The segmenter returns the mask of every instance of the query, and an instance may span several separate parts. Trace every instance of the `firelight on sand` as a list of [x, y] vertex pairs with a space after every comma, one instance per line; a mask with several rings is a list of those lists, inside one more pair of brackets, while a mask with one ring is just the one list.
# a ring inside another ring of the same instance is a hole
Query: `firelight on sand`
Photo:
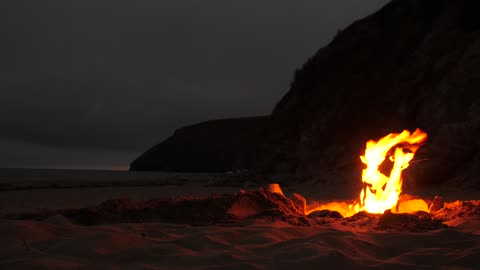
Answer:
[[[367, 142], [365, 154], [359, 158], [367, 166], [362, 173], [362, 180], [365, 186], [361, 191], [357, 202], [347, 207], [343, 204], [335, 202], [316, 206], [308, 206], [304, 197], [298, 194], [294, 194], [298, 199], [303, 201], [306, 215], [319, 210], [326, 210], [338, 211], [345, 217], [351, 216], [359, 212], [364, 211], [371, 213], [383, 213], [387, 210], [392, 210], [392, 212], [409, 213], [417, 211], [428, 211], [428, 206], [426, 202], [420, 199], [403, 202], [399, 203], [399, 198], [402, 191], [402, 171], [408, 167], [410, 162], [414, 157], [415, 153], [418, 149], [427, 139], [427, 134], [419, 129], [416, 129], [412, 134], [407, 129], [401, 133], [392, 133], [384, 137], [377, 141], [371, 140]], [[388, 156], [393, 165], [389, 177], [381, 172], [379, 168]], [[274, 192], [284, 194], [269, 188]]]

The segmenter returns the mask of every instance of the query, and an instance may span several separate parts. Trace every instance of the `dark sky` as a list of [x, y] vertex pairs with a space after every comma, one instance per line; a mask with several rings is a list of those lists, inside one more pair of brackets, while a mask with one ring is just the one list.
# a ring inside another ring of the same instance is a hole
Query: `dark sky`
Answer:
[[1, 7], [0, 78], [0, 167], [104, 168], [109, 169], [127, 168], [129, 163], [145, 150], [169, 136], [176, 128], [210, 119], [268, 114], [287, 90], [295, 69], [299, 67], [321, 47], [327, 44], [338, 30], [380, 8], [388, 0], [339, 0], [307, 1], [265, 0], [261, 1], [189, 0], [135, 0], [86, 0], [30, 1], [12, 0], [8, 7]]

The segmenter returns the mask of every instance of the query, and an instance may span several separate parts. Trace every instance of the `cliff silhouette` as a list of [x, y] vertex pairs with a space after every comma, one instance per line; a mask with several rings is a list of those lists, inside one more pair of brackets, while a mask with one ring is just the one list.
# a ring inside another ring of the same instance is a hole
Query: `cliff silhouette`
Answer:
[[[405, 175], [405, 184], [418, 185], [440, 183], [448, 180], [461, 185], [465, 184], [479, 186], [477, 178], [480, 172], [480, 60], [480, 18], [476, 13], [480, 7], [480, 2], [472, 0], [393, 0], [377, 12], [356, 22], [337, 34], [331, 43], [321, 49], [296, 71], [290, 89], [279, 102], [269, 117], [246, 119], [237, 127], [236, 120], [223, 120], [210, 125], [202, 124], [205, 128], [200, 136], [192, 129], [185, 128], [183, 136], [178, 132], [164, 142], [152, 148], [132, 163], [131, 170], [210, 171], [213, 163], [216, 171], [246, 169], [259, 175], [285, 175], [323, 180], [359, 178], [362, 165], [359, 159], [367, 140], [379, 138], [389, 133], [418, 128], [428, 132], [428, 143], [419, 150], [414, 162]], [[218, 132], [221, 124], [229, 123], [230, 137], [226, 138]], [[190, 137], [190, 147], [186, 149], [180, 137]], [[236, 138], [236, 133], [245, 130], [249, 139]]]
[[254, 154], [255, 146], [259, 144], [261, 135], [268, 120], [266, 116], [261, 117], [238, 118], [234, 119], [212, 120], [178, 129], [171, 137], [150, 149], [144, 153], [131, 164], [130, 169], [140, 171], [166, 171], [189, 172], [223, 172], [233, 170], [245, 169], [252, 167], [251, 160], [251, 156]]

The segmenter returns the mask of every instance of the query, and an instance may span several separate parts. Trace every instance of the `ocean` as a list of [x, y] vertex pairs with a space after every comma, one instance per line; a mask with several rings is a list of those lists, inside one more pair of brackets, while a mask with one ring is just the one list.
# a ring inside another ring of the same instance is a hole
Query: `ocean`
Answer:
[[21, 189], [50, 188], [89, 187], [97, 187], [117, 185], [122, 186], [162, 185], [169, 184], [180, 184], [190, 180], [197, 181], [201, 181], [214, 175], [213, 174], [199, 173], [156, 172], [109, 171], [105, 170], [77, 170], [55, 169], [32, 169], [2, 168], [0, 171], [0, 190]]

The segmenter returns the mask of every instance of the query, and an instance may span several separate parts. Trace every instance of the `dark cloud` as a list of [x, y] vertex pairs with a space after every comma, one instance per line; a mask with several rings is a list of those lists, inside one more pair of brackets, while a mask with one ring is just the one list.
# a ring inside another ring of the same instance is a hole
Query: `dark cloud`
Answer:
[[[0, 44], [0, 137], [5, 143], [14, 141], [25, 144], [25, 165], [29, 164], [28, 146], [33, 144], [70, 151], [122, 151], [137, 154], [171, 134], [175, 128], [207, 119], [267, 114], [287, 90], [295, 69], [320, 47], [326, 44], [339, 29], [381, 7], [387, 0], [272, 1], [229, 1], [213, 0], [152, 1], [102, 0], [32, 1], [12, 1], [9, 7], [3, 11], [0, 29], [3, 38]], [[0, 161], [8, 167], [10, 158], [5, 155]], [[55, 157], [49, 161], [55, 166]]]

